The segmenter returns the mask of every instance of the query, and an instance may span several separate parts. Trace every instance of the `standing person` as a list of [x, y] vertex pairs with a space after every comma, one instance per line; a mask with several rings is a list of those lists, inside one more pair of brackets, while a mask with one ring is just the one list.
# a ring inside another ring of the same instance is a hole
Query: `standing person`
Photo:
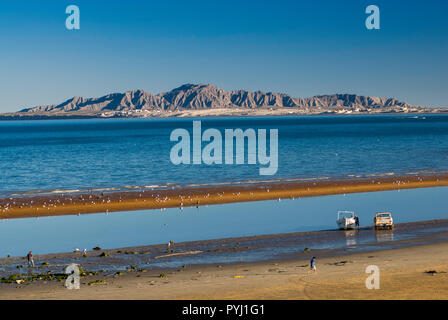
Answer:
[[174, 241], [172, 240], [170, 240], [168, 244], [168, 246], [167, 251], [170, 252], [174, 252], [174, 250], [172, 249], [174, 246]]
[[359, 219], [357, 215], [356, 214], [354, 218], [355, 220], [355, 226], [359, 228]]
[[30, 252], [27, 255], [28, 265], [29, 267], [33, 267], [35, 266], [34, 264], [33, 255], [32, 251], [28, 251]]
[[310, 269], [314, 272], [316, 273], [317, 272], [316, 263], [316, 257], [312, 257], [311, 261], [310, 262]]

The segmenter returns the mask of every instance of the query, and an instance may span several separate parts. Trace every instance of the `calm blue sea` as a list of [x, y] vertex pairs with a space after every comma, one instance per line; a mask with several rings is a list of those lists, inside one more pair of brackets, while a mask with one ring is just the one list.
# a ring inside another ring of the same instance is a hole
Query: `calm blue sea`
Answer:
[[170, 160], [170, 151], [175, 142], [170, 142], [170, 133], [177, 128], [184, 128], [192, 132], [192, 119], [118, 119], [27, 121], [0, 121], [0, 196], [35, 194], [40, 192], [94, 189], [101, 190], [152, 188], [156, 186], [167, 186], [227, 183], [274, 180], [325, 179], [334, 177], [343, 178], [382, 175], [448, 172], [448, 115], [398, 115], [394, 116], [326, 116], [251, 118], [213, 118], [201, 119], [203, 129], [216, 128], [223, 133], [225, 129], [278, 129], [279, 138], [278, 171], [274, 176], [259, 176], [260, 165], [173, 165]]

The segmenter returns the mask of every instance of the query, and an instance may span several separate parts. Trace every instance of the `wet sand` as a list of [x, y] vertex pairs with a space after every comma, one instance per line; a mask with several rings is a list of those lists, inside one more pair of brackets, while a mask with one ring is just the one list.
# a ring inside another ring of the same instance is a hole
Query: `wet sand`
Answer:
[[[187, 299], [363, 299], [448, 299], [448, 242], [436, 244], [381, 251], [370, 253], [344, 254], [317, 259], [317, 274], [310, 272], [307, 259], [302, 258], [290, 260], [235, 264], [218, 266], [197, 266], [164, 271], [130, 272], [116, 276], [89, 276], [81, 278], [81, 290], [68, 290], [59, 282], [40, 282], [29, 285], [0, 284], [0, 299]], [[368, 265], [377, 265], [380, 270], [380, 290], [370, 290], [366, 288], [365, 282], [368, 275], [365, 271]]]
[[238, 202], [269, 200], [355, 193], [433, 187], [448, 186], [448, 175], [418, 175], [420, 176], [388, 177], [326, 181], [264, 183], [245, 185], [237, 185], [174, 189], [164, 189], [106, 193], [75, 194], [29, 197], [0, 199], [0, 219], [50, 216], [136, 210], [209, 205]]
[[[395, 231], [374, 231], [370, 226], [354, 232], [361, 235], [353, 236], [352, 232], [334, 230], [211, 240], [180, 243], [174, 245], [174, 252], [167, 252], [165, 245], [89, 251], [87, 259], [79, 252], [42, 255], [35, 255], [36, 268], [32, 272], [43, 274], [62, 272], [69, 263], [76, 263], [89, 273], [95, 267], [103, 270], [81, 278], [81, 290], [67, 290], [64, 286], [64, 281], [54, 281], [38, 280], [29, 284], [0, 283], [0, 299], [448, 299], [448, 220], [433, 220], [396, 225]], [[367, 275], [365, 270], [370, 264], [380, 267], [380, 290], [369, 290], [364, 286]], [[10, 273], [18, 273], [16, 265], [27, 265], [24, 257], [0, 258], [0, 269], [10, 269]], [[357, 239], [358, 243], [349, 242], [334, 248], [316, 249], [321, 241], [336, 242], [340, 239]], [[317, 256], [318, 273], [314, 274], [309, 271], [309, 258]], [[254, 252], [262, 253], [253, 261], [245, 261]], [[232, 255], [242, 257], [241, 261], [230, 259]], [[371, 234], [375, 234], [376, 239], [365, 241]], [[283, 252], [278, 249], [289, 247], [294, 249]], [[270, 256], [266, 257], [266, 252], [278, 252]], [[204, 265], [204, 257], [212, 259]], [[104, 251], [107, 255], [102, 257]]]

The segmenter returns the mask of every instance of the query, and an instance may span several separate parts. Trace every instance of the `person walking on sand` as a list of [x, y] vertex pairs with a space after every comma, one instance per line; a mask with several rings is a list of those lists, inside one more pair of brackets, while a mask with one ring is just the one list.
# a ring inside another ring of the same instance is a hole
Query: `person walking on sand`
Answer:
[[28, 265], [29, 267], [33, 267], [35, 266], [34, 264], [33, 255], [32, 251], [28, 251], [30, 252], [27, 255]]
[[316, 263], [316, 257], [312, 257], [311, 261], [310, 262], [310, 269], [315, 273], [317, 272]]

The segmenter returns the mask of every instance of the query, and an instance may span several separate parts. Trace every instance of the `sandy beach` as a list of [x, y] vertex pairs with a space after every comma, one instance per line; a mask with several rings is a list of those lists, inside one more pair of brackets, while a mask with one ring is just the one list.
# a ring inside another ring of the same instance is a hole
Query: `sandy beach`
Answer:
[[237, 185], [168, 189], [134, 191], [105, 193], [75, 194], [9, 198], [0, 199], [0, 219], [20, 218], [107, 212], [178, 207], [197, 206], [239, 202], [269, 200], [355, 193], [433, 187], [448, 186], [448, 175], [418, 175], [402, 177], [395, 176], [343, 180], [294, 182], [260, 183], [245, 185]]
[[[9, 277], [3, 273], [0, 289], [0, 299], [448, 299], [448, 220], [434, 220], [430, 221], [399, 224], [394, 231], [376, 231], [369, 227], [364, 227], [357, 232], [365, 234], [365, 239], [376, 233], [376, 240], [362, 241], [354, 246], [348, 243], [333, 249], [313, 249], [319, 241], [335, 242], [348, 236], [352, 238], [349, 232], [335, 230], [247, 237], [188, 242], [176, 244], [173, 252], [166, 252], [166, 245], [155, 245], [151, 246], [89, 251], [86, 258], [79, 253], [64, 253], [36, 256], [36, 267], [33, 271], [35, 281], [3, 281]], [[78, 291], [65, 289], [65, 278], [46, 279], [51, 275], [59, 275], [69, 263], [78, 263], [85, 272], [85, 276], [81, 277], [81, 287]], [[289, 246], [296, 249], [270, 258], [259, 258], [255, 261], [225, 263], [232, 254], [246, 258], [257, 252], [274, 252]], [[367, 277], [366, 268], [369, 264], [377, 266], [380, 271], [380, 290], [366, 289], [365, 282]], [[10, 276], [18, 273], [17, 265], [26, 270], [24, 257], [0, 258], [0, 268], [10, 270]], [[317, 256], [317, 274], [311, 273], [308, 262], [312, 256]], [[204, 257], [210, 259], [208, 264], [203, 264]], [[105, 269], [98, 272], [93, 271], [94, 267]], [[116, 266], [121, 266], [123, 271], [116, 271]], [[308, 244], [312, 249], [303, 248]], [[25, 271], [24, 275], [31, 275]]]
[[[448, 242], [436, 244], [416, 246], [405, 248], [349, 255], [338, 255], [318, 260], [316, 274], [309, 271], [308, 259], [300, 259], [216, 266], [201, 266], [164, 271], [165, 277], [161, 277], [162, 271], [138, 272], [131, 272], [118, 276], [90, 276], [81, 279], [81, 290], [68, 290], [59, 282], [47, 282], [43, 281], [30, 285], [24, 286], [13, 284], [1, 284], [0, 299], [448, 299]], [[366, 289], [365, 282], [368, 275], [365, 271], [368, 265], [377, 265], [380, 270], [380, 290]]]

